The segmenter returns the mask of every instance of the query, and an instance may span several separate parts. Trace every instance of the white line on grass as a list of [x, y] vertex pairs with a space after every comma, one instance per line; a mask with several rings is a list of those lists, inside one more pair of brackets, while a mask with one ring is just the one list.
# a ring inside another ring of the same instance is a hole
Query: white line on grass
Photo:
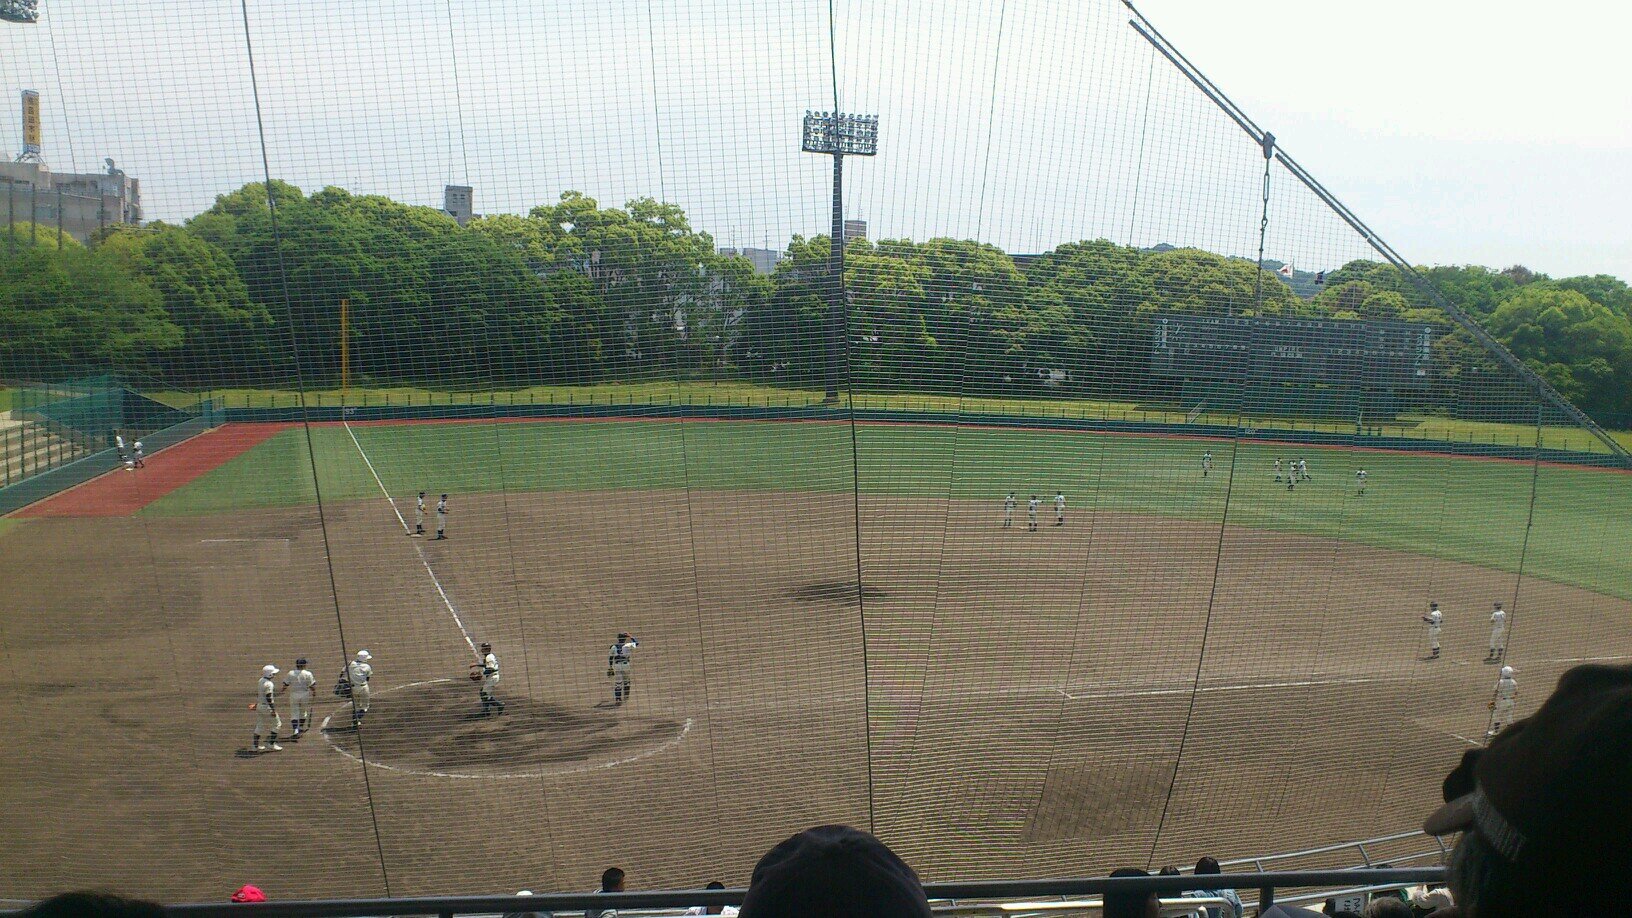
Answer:
[[1360, 678], [1321, 679], [1275, 682], [1243, 683], [1230, 685], [1193, 687], [1188, 685], [1170, 688], [1128, 691], [1092, 692], [1073, 694], [1062, 689], [1055, 689], [1070, 700], [1106, 699], [1179, 695], [1194, 692], [1198, 694], [1265, 689], [1336, 685], [1356, 685], [1384, 681], [1373, 677]]
[[[478, 656], [476, 646], [453, 603], [426, 557], [422, 545], [416, 542], [413, 546], [420, 561], [429, 575], [436, 590], [461, 633], [472, 654]], [[405, 535], [413, 535], [395, 502], [349, 424], [342, 423], [381, 491], [389, 503], [392, 511], [397, 517]]]

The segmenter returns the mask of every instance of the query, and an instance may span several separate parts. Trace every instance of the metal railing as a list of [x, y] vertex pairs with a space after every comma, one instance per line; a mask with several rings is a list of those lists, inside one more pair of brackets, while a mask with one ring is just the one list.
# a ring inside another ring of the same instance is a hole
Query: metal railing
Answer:
[[[285, 901], [250, 905], [221, 902], [167, 905], [167, 914], [189, 918], [240, 918], [250, 914], [266, 918], [377, 918], [381, 916], [437, 916], [443, 918], [523, 912], [564, 914], [606, 910], [674, 913], [693, 907], [741, 905], [746, 889], [680, 890], [609, 893], [541, 894], [523, 898], [512, 895]], [[938, 914], [1018, 916], [1099, 911], [1105, 893], [1151, 893], [1168, 898], [1163, 914], [1187, 914], [1218, 902], [1210, 898], [1186, 898], [1181, 895], [1198, 885], [1195, 875], [1172, 876], [986, 881], [929, 884], [924, 888]], [[1443, 867], [1380, 869], [1297, 871], [1209, 875], [1202, 880], [1207, 888], [1257, 891], [1257, 909], [1268, 909], [1282, 889], [1387, 889], [1413, 884], [1441, 884], [1444, 879]]]

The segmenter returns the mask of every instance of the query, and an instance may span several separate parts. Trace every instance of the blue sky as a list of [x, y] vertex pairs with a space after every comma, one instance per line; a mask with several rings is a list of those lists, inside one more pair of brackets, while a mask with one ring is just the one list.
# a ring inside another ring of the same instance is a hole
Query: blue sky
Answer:
[[[827, 3], [708, 0], [526, 4], [482, 0], [250, 0], [250, 27], [273, 173], [311, 190], [328, 183], [432, 205], [449, 179], [475, 184], [478, 212], [519, 211], [575, 188], [612, 203], [647, 194], [676, 201], [722, 244], [756, 245], [825, 230], [829, 161], [797, 151], [799, 114], [832, 104]], [[1524, 264], [1556, 275], [1604, 272], [1632, 278], [1632, 123], [1632, 68], [1616, 42], [1630, 30], [1632, 13], [1586, 4], [1449, 3], [1145, 0], [1140, 9], [1305, 165], [1409, 258], [1424, 263]], [[1127, 12], [1116, 0], [834, 0], [841, 105], [881, 115], [881, 156], [848, 166], [849, 215], [869, 220], [874, 236], [971, 235], [1023, 253], [1094, 235], [1144, 245], [1165, 241], [1248, 255], [1256, 252], [1262, 163], [1251, 143], [1126, 26]], [[57, 168], [95, 169], [107, 155], [141, 179], [149, 216], [177, 220], [198, 212], [217, 195], [261, 175], [242, 18], [236, 0], [47, 0], [41, 25], [0, 27], [1, 148], [19, 144], [17, 89], [45, 94], [47, 160]], [[1368, 254], [1363, 241], [1278, 170], [1272, 177], [1266, 256], [1315, 270]]]

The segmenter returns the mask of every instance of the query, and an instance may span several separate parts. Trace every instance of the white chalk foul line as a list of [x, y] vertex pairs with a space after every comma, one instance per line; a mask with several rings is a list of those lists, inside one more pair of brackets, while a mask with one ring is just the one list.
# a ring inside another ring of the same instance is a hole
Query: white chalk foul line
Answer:
[[1199, 694], [1266, 689], [1338, 685], [1356, 685], [1384, 681], [1373, 677], [1360, 678], [1320, 679], [1274, 682], [1243, 683], [1230, 685], [1194, 687], [1189, 685], [1169, 688], [1126, 691], [1092, 692], [1073, 694], [1062, 688], [1055, 689], [1068, 700], [1085, 700], [1164, 696], [1189, 694], [1193, 692]]
[[[687, 718], [678, 734], [659, 745], [627, 757], [601, 762], [591, 762], [521, 773], [487, 774], [473, 774], [415, 769], [371, 760], [365, 760], [336, 744], [329, 734], [329, 726], [335, 712], [326, 716], [320, 725], [320, 731], [331, 748], [351, 760], [368, 766], [409, 775], [455, 779], [484, 779], [505, 780], [562, 775], [610, 768], [631, 763], [651, 757], [673, 748], [685, 739], [694, 723], [694, 718]], [[446, 678], [413, 682], [382, 690], [379, 695], [401, 689], [456, 681]]]
[[[479, 657], [475, 643], [454, 605], [426, 557], [422, 545], [416, 542], [413, 546], [420, 561], [430, 577], [437, 592], [460, 631], [463, 638], [473, 655]], [[386, 488], [367, 454], [349, 424], [343, 422], [344, 427], [399, 522], [406, 536], [413, 534], [390, 492]]]

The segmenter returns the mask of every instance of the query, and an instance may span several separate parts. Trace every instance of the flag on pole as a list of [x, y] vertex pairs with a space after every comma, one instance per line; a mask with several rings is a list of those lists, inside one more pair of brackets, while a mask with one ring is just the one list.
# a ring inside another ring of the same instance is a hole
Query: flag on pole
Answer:
[[1287, 278], [1291, 278], [1294, 272], [1291, 264], [1285, 264], [1276, 272], [1281, 276]]

